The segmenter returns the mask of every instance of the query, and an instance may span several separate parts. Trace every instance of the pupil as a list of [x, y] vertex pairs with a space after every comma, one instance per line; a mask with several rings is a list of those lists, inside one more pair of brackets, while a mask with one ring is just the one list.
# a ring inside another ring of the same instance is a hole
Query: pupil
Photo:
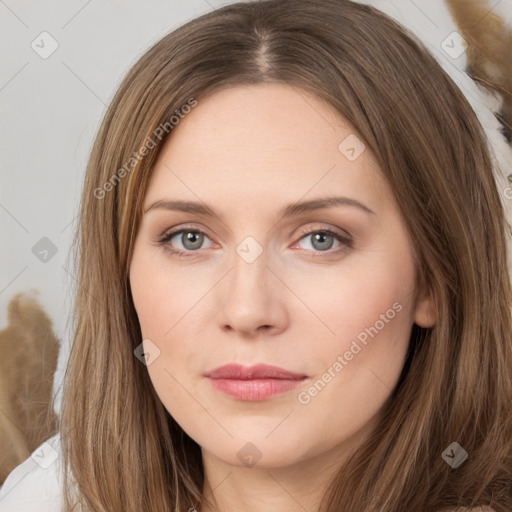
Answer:
[[184, 241], [183, 239], [184, 245], [185, 247], [191, 249], [195, 249], [199, 248], [202, 244], [202, 235], [199, 233], [191, 232], [187, 232], [183, 234], [186, 235]]
[[[320, 246], [315, 248], [324, 250], [329, 249], [331, 248], [333, 243], [332, 236], [324, 233], [318, 233], [314, 235], [314, 242], [320, 242]], [[327, 238], [331, 238], [330, 243], [326, 244], [328, 245], [326, 246], [322, 244], [325, 244], [325, 239]], [[313, 246], [315, 246], [315, 243], [313, 243]]]

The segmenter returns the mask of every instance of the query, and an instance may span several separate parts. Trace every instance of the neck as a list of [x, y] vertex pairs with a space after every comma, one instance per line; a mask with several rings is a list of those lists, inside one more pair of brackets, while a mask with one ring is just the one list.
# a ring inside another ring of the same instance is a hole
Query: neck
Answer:
[[301, 511], [314, 512], [319, 510], [320, 504], [329, 484], [337, 474], [341, 465], [362, 440], [356, 443], [352, 439], [324, 453], [299, 461], [287, 466], [271, 467], [245, 467], [235, 466], [225, 462], [203, 449], [202, 451], [205, 480], [203, 491], [206, 500], [199, 512], [261, 512], [294, 512]]

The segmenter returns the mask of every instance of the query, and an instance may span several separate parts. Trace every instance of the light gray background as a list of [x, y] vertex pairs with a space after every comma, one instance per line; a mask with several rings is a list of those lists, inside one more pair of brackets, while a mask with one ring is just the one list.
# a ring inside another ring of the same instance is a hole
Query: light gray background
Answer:
[[[55, 331], [62, 344], [54, 390], [60, 386], [72, 336], [69, 320], [75, 283], [70, 251], [78, 210], [81, 186], [89, 151], [105, 110], [123, 76], [142, 53], [163, 36], [186, 21], [227, 3], [219, 0], [154, 0], [146, 2], [139, 0], [65, 0], [23, 2], [19, 0], [0, 0], [0, 44], [3, 51], [0, 84], [1, 143], [0, 234], [2, 242], [0, 284], [0, 330], [7, 326], [7, 304], [20, 291], [38, 290], [38, 299], [54, 322]], [[485, 105], [490, 101], [462, 71], [466, 66], [465, 53], [454, 59], [442, 51], [442, 43], [456, 28], [441, 0], [363, 0], [394, 16], [426, 42], [441, 64], [463, 90], [489, 132], [498, 130], [498, 124]], [[40, 261], [31, 250], [42, 237], [47, 237], [57, 247], [57, 253], [46, 262]], [[42, 58], [32, 47], [33, 42], [44, 50], [49, 48], [50, 40], [41, 32], [48, 32], [58, 44], [58, 49], [47, 58]], [[512, 0], [492, 0], [489, 5], [497, 12], [512, 14]], [[500, 160], [512, 162], [506, 147], [498, 142], [496, 146]], [[56, 404], [60, 408], [60, 390]]]
[[[3, 50], [0, 83], [0, 116], [2, 120], [0, 210], [1, 263], [0, 282], [0, 329], [7, 327], [7, 304], [16, 293], [36, 290], [38, 299], [54, 322], [55, 331], [62, 344], [54, 390], [60, 385], [72, 335], [69, 320], [75, 288], [74, 271], [70, 251], [76, 223], [82, 183], [89, 152], [107, 106], [122, 78], [142, 53], [163, 36], [188, 20], [227, 3], [213, 0], [163, 0], [150, 2], [111, 0], [70, 1], [66, 0], [21, 2], [2, 0], [0, 4], [0, 46]], [[57, 253], [44, 263], [33, 254], [32, 249], [42, 237], [47, 237], [57, 248]], [[50, 47], [48, 36], [38, 36], [47, 31], [59, 46], [48, 58], [42, 58], [32, 47], [33, 40], [43, 50]]]

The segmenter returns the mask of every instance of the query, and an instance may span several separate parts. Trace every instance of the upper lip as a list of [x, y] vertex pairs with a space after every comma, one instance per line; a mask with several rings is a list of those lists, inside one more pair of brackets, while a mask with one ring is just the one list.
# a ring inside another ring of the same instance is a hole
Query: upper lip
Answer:
[[261, 364], [250, 366], [248, 367], [237, 364], [228, 364], [217, 368], [205, 374], [208, 378], [217, 379], [252, 380], [257, 379], [270, 379], [293, 380], [299, 380], [307, 377], [306, 375], [292, 372], [276, 366]]

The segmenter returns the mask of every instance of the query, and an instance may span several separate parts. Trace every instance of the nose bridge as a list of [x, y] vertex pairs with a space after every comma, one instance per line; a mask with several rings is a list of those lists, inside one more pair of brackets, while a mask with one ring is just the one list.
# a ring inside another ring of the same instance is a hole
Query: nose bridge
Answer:
[[231, 272], [227, 276], [221, 294], [221, 321], [224, 326], [228, 325], [235, 330], [244, 331], [252, 331], [261, 326], [281, 326], [284, 319], [283, 315], [284, 311], [279, 303], [278, 290], [272, 280], [276, 278], [266, 266], [271, 264], [268, 251], [252, 237], [246, 237], [236, 248], [230, 259]]
[[231, 279], [230, 288], [238, 294], [246, 295], [255, 294], [261, 295], [269, 292], [268, 281], [270, 273], [267, 268], [269, 252], [252, 236], [247, 236], [235, 249], [232, 260], [233, 269]]

